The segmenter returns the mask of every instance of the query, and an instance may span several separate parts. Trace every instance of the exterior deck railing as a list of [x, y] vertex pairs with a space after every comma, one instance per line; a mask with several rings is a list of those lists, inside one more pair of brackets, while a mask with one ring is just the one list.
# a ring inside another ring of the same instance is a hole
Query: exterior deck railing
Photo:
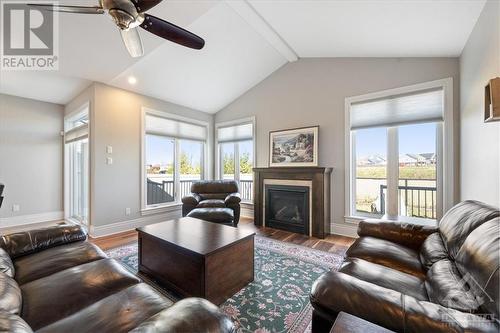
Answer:
[[[400, 183], [398, 187], [398, 209], [399, 215], [436, 219], [437, 203], [437, 191], [435, 179], [405, 179], [399, 179]], [[372, 199], [371, 208], [371, 213], [383, 215], [386, 211], [385, 207], [386, 201], [387, 184], [381, 184], [371, 184], [372, 187], [376, 186], [377, 190], [373, 189], [379, 192], [377, 197]], [[373, 181], [386, 182], [385, 178], [358, 177], [357, 181]], [[358, 183], [358, 187], [363, 186]], [[430, 182], [430, 185], [425, 184]], [[424, 184], [417, 184], [419, 182]]]
[[[414, 217], [418, 217], [436, 219], [437, 191], [436, 186], [409, 186], [407, 181], [416, 181], [412, 179], [400, 179], [400, 181], [404, 181], [404, 185], [398, 185], [398, 209], [399, 215]], [[380, 185], [380, 194], [382, 214], [385, 214], [385, 198], [387, 187], [387, 185]], [[426, 181], [434, 181], [436, 180], [426, 179]]]
[[[148, 179], [147, 184], [147, 204], [151, 205], [175, 201], [174, 184], [173, 180], [162, 181], [161, 183], [152, 181], [153, 180]], [[240, 192], [242, 201], [253, 201], [253, 180], [240, 180]], [[181, 198], [191, 193], [190, 190], [192, 183], [198, 179], [192, 179], [190, 180], [180, 180], [180, 198]]]

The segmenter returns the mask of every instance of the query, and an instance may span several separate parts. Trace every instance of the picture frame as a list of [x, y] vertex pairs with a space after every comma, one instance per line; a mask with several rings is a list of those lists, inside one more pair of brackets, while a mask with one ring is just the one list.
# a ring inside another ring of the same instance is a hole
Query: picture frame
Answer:
[[318, 156], [319, 138], [319, 126], [312, 126], [308, 127], [304, 127], [273, 131], [269, 132], [269, 167], [307, 167], [318, 166], [319, 162]]

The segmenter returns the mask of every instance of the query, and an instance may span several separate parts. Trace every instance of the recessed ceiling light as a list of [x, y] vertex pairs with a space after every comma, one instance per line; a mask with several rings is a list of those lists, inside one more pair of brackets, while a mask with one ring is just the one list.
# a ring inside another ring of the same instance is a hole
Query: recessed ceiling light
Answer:
[[133, 76], [130, 76], [128, 79], [128, 83], [132, 85], [135, 85], [137, 83], [137, 79]]

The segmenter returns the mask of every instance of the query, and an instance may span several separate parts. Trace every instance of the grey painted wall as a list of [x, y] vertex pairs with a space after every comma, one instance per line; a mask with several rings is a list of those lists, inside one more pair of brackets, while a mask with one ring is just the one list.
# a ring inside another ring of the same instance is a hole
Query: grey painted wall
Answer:
[[489, 79], [500, 76], [500, 1], [488, 0], [464, 49], [460, 59], [461, 85], [460, 84], [461, 108], [460, 115], [461, 119], [460, 136], [461, 144], [461, 200], [474, 199], [483, 201], [500, 207], [500, 123], [483, 123], [484, 97], [484, 87]]
[[[5, 218], [24, 215], [63, 212], [63, 199], [62, 195], [63, 181], [63, 141], [60, 133], [63, 128], [63, 106], [9, 95], [0, 94], [0, 182], [5, 183], [4, 202], [0, 212], [0, 217]], [[12, 212], [12, 204], [20, 204], [20, 212]]]
[[[95, 83], [90, 88], [71, 103], [71, 108], [76, 108], [87, 100], [91, 100], [90, 128], [91, 134], [91, 202], [91, 222], [94, 227], [140, 218], [141, 180], [141, 113], [142, 107], [146, 107], [195, 119], [206, 121], [213, 127], [213, 116], [174, 104], [162, 101], [99, 83]], [[108, 155], [105, 148], [109, 145], [113, 147], [113, 153]], [[113, 164], [107, 165], [105, 160], [108, 156], [113, 158]], [[131, 208], [131, 215], [125, 215], [125, 208]], [[210, 178], [214, 174], [210, 166], [208, 172]], [[213, 154], [209, 148], [209, 157]], [[160, 219], [161, 215], [152, 218]]]
[[[220, 122], [256, 115], [256, 163], [258, 167], [268, 166], [268, 131], [311, 125], [320, 125], [320, 137], [319, 160], [321, 166], [334, 168], [332, 184], [332, 222], [343, 223], [345, 206], [344, 197], [345, 169], [344, 152], [344, 105], [346, 97], [364, 94], [443, 78], [452, 77], [454, 81], [454, 111], [457, 116], [459, 108], [459, 64], [457, 58], [320, 58], [316, 59], [302, 59], [284, 66], [230, 105], [216, 114], [215, 121]], [[459, 130], [456, 125], [456, 135]], [[458, 165], [458, 156], [455, 157]], [[457, 125], [458, 119], [454, 119]]]

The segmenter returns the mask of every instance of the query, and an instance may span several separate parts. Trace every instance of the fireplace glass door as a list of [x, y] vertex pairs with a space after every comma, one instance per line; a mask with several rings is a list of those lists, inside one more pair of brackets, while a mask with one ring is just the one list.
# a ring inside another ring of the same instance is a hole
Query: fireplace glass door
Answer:
[[309, 187], [300, 186], [266, 185], [266, 204], [265, 208], [266, 222], [266, 226], [270, 227], [309, 235]]

